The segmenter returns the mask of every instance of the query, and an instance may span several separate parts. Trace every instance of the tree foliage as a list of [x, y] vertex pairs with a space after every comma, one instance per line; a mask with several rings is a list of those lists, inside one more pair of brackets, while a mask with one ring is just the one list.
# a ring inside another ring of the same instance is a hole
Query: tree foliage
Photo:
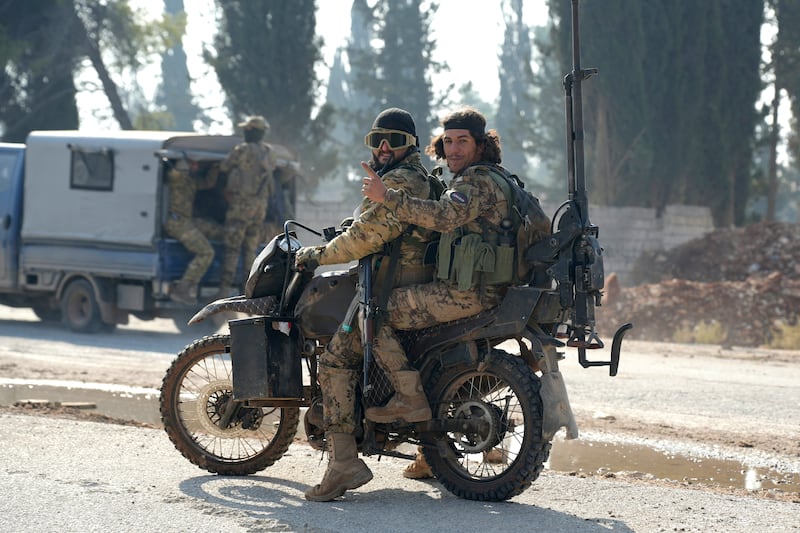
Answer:
[[24, 2], [20, 0], [0, 0], [0, 53], [5, 67], [0, 78], [0, 106], [4, 140], [23, 141], [32, 129], [73, 129], [79, 126], [76, 96], [78, 90], [88, 90], [75, 84], [76, 76], [87, 61], [95, 71], [102, 85], [102, 91], [112, 106], [115, 118], [123, 129], [134, 127], [121, 83], [125, 73], [136, 73], [146, 62], [150, 55], [169, 45], [178, 29], [169, 19], [148, 22], [140, 12], [134, 11], [126, 0], [95, 2], [87, 0], [44, 0], [37, 2]]
[[521, 177], [528, 176], [529, 165], [527, 154], [533, 151], [532, 142], [534, 138], [534, 111], [535, 91], [532, 63], [532, 42], [528, 26], [523, 21], [523, 0], [511, 0], [504, 3], [505, 29], [504, 41], [500, 58], [500, 68], [499, 72], [500, 86], [499, 104], [495, 121], [501, 136], [503, 164]]
[[359, 161], [367, 159], [368, 153], [363, 142], [365, 132], [376, 111], [372, 95], [365, 89], [369, 82], [370, 65], [377, 60], [371, 46], [372, 40], [377, 38], [377, 30], [374, 11], [365, 0], [353, 0], [350, 11], [351, 29], [345, 46], [337, 50], [328, 81], [327, 104], [331, 106], [334, 117], [333, 135], [331, 141], [335, 145], [338, 156], [336, 175], [340, 182], [336, 184], [347, 192], [348, 200], [355, 204], [362, 198], [357, 188], [350, 188], [348, 181], [350, 176], [361, 172]]
[[39, 128], [46, 129], [73, 129], [78, 127], [78, 113], [75, 96], [77, 91], [73, 78], [74, 69], [78, 59], [74, 37], [65, 21], [70, 6], [58, 0], [43, 0], [39, 2], [25, 2], [17, 0], [5, 0], [0, 3], [0, 54], [4, 67], [0, 75], [0, 126], [3, 141], [14, 142], [23, 142], [31, 130]]
[[353, 38], [348, 49], [353, 84], [372, 106], [362, 110], [360, 122], [363, 133], [367, 131], [377, 113], [388, 107], [398, 107], [407, 110], [414, 117], [421, 148], [428, 143], [436, 120], [432, 115], [432, 109], [438, 106], [432, 88], [431, 75], [444, 66], [432, 59], [436, 43], [430, 38], [430, 18], [437, 8], [436, 4], [429, 4], [426, 11], [421, 11], [422, 0], [378, 0], [373, 8], [369, 8], [363, 0], [356, 0], [368, 26], [367, 35], [371, 39]]
[[800, 117], [800, 3], [792, 0], [769, 0], [775, 11], [778, 31], [772, 50], [775, 83], [778, 88], [786, 90], [790, 98], [792, 114], [795, 118], [793, 122], [789, 146], [794, 165], [797, 166], [800, 161], [800, 129], [797, 117]]
[[308, 175], [318, 178], [333, 166], [335, 159], [331, 152], [319, 150], [326, 136], [331, 115], [329, 110], [323, 110], [312, 118], [319, 82], [315, 74], [316, 63], [321, 60], [321, 40], [316, 34], [315, 0], [296, 0], [292, 2], [275, 2], [268, 0], [227, 0], [218, 2], [221, 11], [218, 32], [215, 38], [215, 52], [206, 51], [206, 60], [213, 66], [226, 96], [231, 117], [235, 123], [247, 115], [264, 115], [271, 125], [270, 140], [283, 144], [300, 153]]
[[[584, 83], [584, 113], [586, 129], [587, 169], [593, 187], [592, 200], [605, 204], [649, 206], [661, 210], [671, 202], [710, 206], [717, 224], [723, 226], [743, 222], [750, 178], [753, 136], [758, 117], [755, 107], [762, 85], [759, 77], [760, 35], [764, 4], [750, 0], [654, 0], [646, 3], [633, 0], [584, 0], [581, 4], [582, 67], [599, 67], [600, 75]], [[551, 0], [549, 4], [554, 25], [554, 43], [563, 68], [570, 69], [570, 3]]]
[[226, 96], [233, 121], [237, 122], [248, 115], [264, 115], [271, 125], [271, 139], [290, 145], [297, 145], [302, 139], [303, 131], [310, 119], [318, 83], [314, 74], [314, 67], [320, 59], [321, 40], [315, 34], [316, 24], [314, 0], [299, 0], [292, 2], [272, 2], [268, 0], [229, 0], [219, 3], [221, 10], [220, 27], [215, 39], [215, 55], [207, 50], [206, 57], [213, 66]]
[[383, 45], [378, 54], [374, 90], [373, 94], [379, 108], [392, 107], [400, 107], [410, 112], [415, 120], [418, 138], [422, 147], [429, 142], [435, 119], [430, 112], [434, 97], [430, 75], [440, 67], [432, 58], [436, 43], [430, 39], [430, 18], [437, 8], [434, 4], [426, 11], [421, 11], [421, 0], [387, 0], [378, 4], [382, 11], [383, 25], [379, 34]]
[[[161, 57], [161, 68], [163, 77], [156, 95], [156, 102], [161, 108], [158, 112], [164, 115], [164, 123], [160, 125], [166, 128], [188, 131], [194, 130], [194, 121], [201, 114], [200, 110], [193, 100], [193, 96], [191, 92], [191, 79], [187, 65], [187, 58], [181, 39], [176, 39], [172, 47], [163, 53]], [[179, 18], [185, 26], [186, 16], [183, 0], [164, 0], [165, 11], [174, 17]]]

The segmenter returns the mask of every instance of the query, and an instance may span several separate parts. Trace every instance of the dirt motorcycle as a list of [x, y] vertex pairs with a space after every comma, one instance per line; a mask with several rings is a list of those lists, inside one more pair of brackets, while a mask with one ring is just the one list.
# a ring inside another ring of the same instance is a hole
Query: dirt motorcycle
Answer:
[[[576, 348], [582, 367], [607, 366], [612, 377], [617, 374], [622, 338], [632, 324], [625, 324], [614, 333], [609, 360], [588, 360], [586, 351], [604, 347], [595, 330], [594, 308], [601, 303], [604, 280], [602, 249], [597, 239], [598, 227], [590, 223], [583, 173], [580, 82], [594, 71], [581, 69], [576, 54], [573, 72], [566, 77], [569, 199], [556, 211], [549, 237], [519, 252], [534, 273], [526, 285], [509, 287], [500, 305], [472, 317], [420, 330], [398, 332], [410, 362], [419, 371], [433, 415], [431, 421], [375, 423], [364, 418], [367, 407], [384, 405], [395, 391], [379, 367], [365, 357], [364, 379], [356, 391], [356, 442], [362, 455], [385, 455], [414, 459], [400, 447], [406, 443], [420, 446], [435, 478], [454, 495], [471, 500], [502, 501], [521, 493], [540, 475], [548, 458], [553, 437], [563, 426], [569, 439], [579, 435], [559, 366], [563, 346]], [[228, 321], [229, 333], [204, 337], [185, 347], [168, 369], [161, 388], [160, 411], [165, 430], [177, 449], [191, 462], [210, 472], [226, 475], [247, 475], [263, 470], [283, 456], [295, 438], [301, 419], [309, 444], [320, 450], [326, 449], [318, 371], [320, 355], [356, 300], [369, 317], [374, 307], [364, 288], [366, 267], [315, 274], [294, 269], [294, 255], [301, 246], [296, 234], [300, 228], [330, 240], [339, 231], [331, 228], [321, 233], [295, 221], [286, 221], [283, 233], [272, 239], [253, 262], [243, 295], [212, 302], [190, 320], [194, 323], [230, 310], [251, 316]], [[573, 27], [577, 29], [577, 0], [573, 0]]]

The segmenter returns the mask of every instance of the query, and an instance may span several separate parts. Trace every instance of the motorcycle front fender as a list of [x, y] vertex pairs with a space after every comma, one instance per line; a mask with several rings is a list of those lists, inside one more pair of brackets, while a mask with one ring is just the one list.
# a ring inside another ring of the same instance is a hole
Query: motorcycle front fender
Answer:
[[268, 314], [273, 308], [276, 302], [276, 296], [267, 296], [258, 298], [249, 299], [242, 295], [216, 300], [208, 304], [195, 314], [188, 322], [189, 325], [200, 322], [213, 315], [224, 312], [237, 312], [255, 316]]

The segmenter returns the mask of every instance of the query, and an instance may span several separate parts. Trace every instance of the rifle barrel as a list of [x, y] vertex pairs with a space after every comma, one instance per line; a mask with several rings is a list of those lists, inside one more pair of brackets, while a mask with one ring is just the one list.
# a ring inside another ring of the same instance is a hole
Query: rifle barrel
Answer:
[[573, 68], [571, 73], [572, 85], [572, 90], [569, 113], [572, 121], [572, 154], [574, 169], [574, 197], [585, 226], [588, 225], [588, 199], [586, 189], [584, 159], [584, 136], [582, 106], [582, 84], [585, 74], [581, 69], [580, 51], [579, 0], [572, 0], [572, 48]]

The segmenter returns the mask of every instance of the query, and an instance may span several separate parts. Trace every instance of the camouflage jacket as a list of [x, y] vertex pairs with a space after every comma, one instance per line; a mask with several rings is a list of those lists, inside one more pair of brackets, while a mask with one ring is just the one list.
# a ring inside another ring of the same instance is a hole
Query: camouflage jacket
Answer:
[[226, 189], [226, 196], [229, 202], [228, 211], [229, 215], [235, 218], [249, 220], [263, 220], [266, 214], [268, 200], [273, 188], [273, 181], [271, 177], [275, 167], [274, 155], [268, 144], [261, 142], [244, 143], [237, 144], [220, 165], [220, 170], [229, 174]]
[[[360, 259], [374, 253], [381, 252], [386, 244], [403, 235], [410, 225], [399, 220], [397, 216], [382, 204], [377, 204], [364, 197], [360, 207], [360, 215], [344, 232], [325, 245], [320, 256], [320, 265], [338, 264]], [[430, 185], [427, 178], [427, 172], [421, 164], [419, 153], [415, 152], [407, 156], [392, 169], [382, 176], [382, 181], [390, 188], [398, 190], [413, 198], [428, 198], [430, 193]], [[424, 244], [432, 240], [435, 233], [417, 227], [403, 240], [400, 251], [399, 268], [422, 265], [425, 248]]]
[[180, 170], [174, 169], [170, 170], [167, 177], [167, 181], [169, 189], [169, 214], [187, 218], [191, 218], [193, 214], [193, 205], [196, 191], [214, 187], [217, 181], [218, 173], [218, 169], [214, 168], [207, 172], [204, 176], [196, 176], [185, 170]]
[[411, 196], [404, 191], [390, 187], [387, 192], [384, 204], [401, 221], [444, 233], [461, 228], [467, 233], [482, 233], [482, 228], [478, 218], [480, 217], [497, 226], [508, 213], [508, 205], [504, 194], [485, 167], [471, 166], [453, 177], [448, 188], [438, 201]]

